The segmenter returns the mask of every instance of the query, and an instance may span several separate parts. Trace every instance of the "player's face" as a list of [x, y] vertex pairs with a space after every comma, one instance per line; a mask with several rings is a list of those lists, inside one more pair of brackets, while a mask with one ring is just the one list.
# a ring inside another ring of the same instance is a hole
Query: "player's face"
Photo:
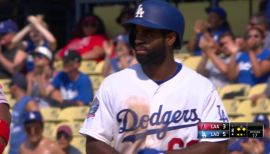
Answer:
[[135, 31], [135, 54], [137, 59], [139, 63], [147, 65], [149, 65], [153, 64], [158, 65], [162, 63], [166, 59], [166, 55], [165, 38], [165, 33], [160, 30], [149, 28], [141, 26], [136, 26]]
[[60, 147], [63, 149], [67, 148], [69, 146], [71, 139], [71, 137], [67, 134], [63, 132], [59, 132], [58, 134], [57, 132], [57, 141]]
[[35, 143], [39, 141], [40, 141], [40, 140], [42, 137], [42, 127], [41, 123], [37, 122], [32, 122], [27, 124], [26, 123], [25, 128], [29, 141], [32, 143]]
[[221, 19], [219, 15], [215, 13], [212, 12], [208, 14], [208, 20], [209, 28], [214, 29], [220, 26], [224, 22], [223, 19]]
[[226, 36], [222, 38], [221, 37], [220, 44], [220, 48], [223, 53], [227, 55], [231, 54], [230, 53], [230, 49], [229, 46], [234, 43], [232, 38], [230, 36]]
[[33, 55], [34, 59], [35, 66], [36, 66], [40, 67], [45, 66], [49, 64], [49, 59], [46, 58], [46, 56], [39, 53]]
[[250, 47], [256, 49], [262, 46], [263, 44], [263, 37], [258, 30], [254, 29], [251, 29], [250, 31], [249, 29], [247, 41], [248, 42]]

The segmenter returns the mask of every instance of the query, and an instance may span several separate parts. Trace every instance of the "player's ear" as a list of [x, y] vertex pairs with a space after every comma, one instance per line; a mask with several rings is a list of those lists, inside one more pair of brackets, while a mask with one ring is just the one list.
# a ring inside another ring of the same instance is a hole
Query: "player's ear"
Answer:
[[167, 32], [166, 38], [166, 42], [168, 46], [173, 47], [174, 44], [177, 38], [177, 34], [174, 32], [169, 32], [168, 34]]

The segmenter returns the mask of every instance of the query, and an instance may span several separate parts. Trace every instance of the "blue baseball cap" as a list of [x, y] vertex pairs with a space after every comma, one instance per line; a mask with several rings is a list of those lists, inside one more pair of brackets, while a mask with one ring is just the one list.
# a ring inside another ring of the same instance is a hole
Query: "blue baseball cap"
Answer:
[[219, 7], [209, 7], [205, 9], [207, 10], [206, 11], [208, 14], [212, 12], [218, 14], [221, 18], [226, 19], [227, 19], [227, 14], [225, 10], [223, 8]]
[[10, 19], [6, 19], [8, 20], [1, 21], [0, 24], [0, 34], [4, 34], [9, 33], [16, 32], [18, 31], [18, 27], [16, 23], [12, 20]]
[[260, 122], [264, 124], [264, 128], [269, 128], [269, 120], [267, 116], [268, 115], [263, 114], [260, 114], [256, 115], [256, 116], [253, 121], [256, 122]]
[[43, 123], [43, 119], [41, 113], [37, 111], [32, 111], [30, 112], [26, 112], [24, 115], [24, 123], [33, 122], [38, 122]]

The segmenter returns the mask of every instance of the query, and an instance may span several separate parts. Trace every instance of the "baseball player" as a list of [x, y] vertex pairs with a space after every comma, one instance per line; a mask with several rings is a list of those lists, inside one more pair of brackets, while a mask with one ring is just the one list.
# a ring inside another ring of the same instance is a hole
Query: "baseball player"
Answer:
[[2, 153], [3, 152], [6, 145], [8, 144], [10, 132], [10, 126], [11, 116], [9, 110], [9, 106], [7, 101], [4, 95], [2, 87], [0, 83], [0, 153]]
[[159, 0], [145, 0], [138, 6], [134, 16], [128, 23], [132, 26], [129, 38], [131, 44], [135, 50], [136, 57], [139, 63], [107, 77], [102, 84], [93, 101], [88, 116], [79, 132], [87, 137], [86, 149], [87, 153], [104, 153], [108, 154], [113, 153], [129, 154], [164, 153], [183, 153], [196, 154], [213, 153], [217, 154], [226, 152], [227, 141], [223, 139], [197, 139], [198, 130], [197, 126], [199, 122], [227, 122], [228, 120], [226, 113], [217, 92], [210, 81], [180, 63], [174, 62], [173, 51], [174, 47], [179, 47], [183, 38], [184, 28], [184, 19], [181, 13], [175, 8], [166, 2]]

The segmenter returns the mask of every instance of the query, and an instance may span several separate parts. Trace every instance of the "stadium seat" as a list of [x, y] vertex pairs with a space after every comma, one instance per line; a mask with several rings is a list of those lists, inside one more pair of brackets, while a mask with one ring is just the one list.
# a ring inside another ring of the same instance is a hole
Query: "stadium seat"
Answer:
[[90, 107], [88, 106], [74, 106], [72, 107], [68, 107], [62, 110], [61, 111], [58, 117], [58, 120], [61, 121], [75, 121], [73, 120], [83, 121], [86, 117]]
[[45, 122], [44, 124], [43, 135], [44, 136], [50, 139], [55, 140], [54, 129], [55, 131], [56, 124], [54, 123], [49, 122]]
[[237, 114], [239, 114], [247, 116], [251, 116], [252, 114], [252, 108], [253, 108], [251, 100], [246, 100], [242, 101], [237, 101]]
[[5, 94], [10, 93], [10, 87], [11, 79], [0, 79], [0, 83], [3, 87], [3, 91]]
[[98, 90], [98, 89], [100, 85], [104, 79], [105, 78], [101, 75], [89, 75], [90, 81], [91, 79], [93, 86], [92, 84], [94, 91]]
[[248, 97], [251, 97], [255, 95], [264, 93], [265, 89], [266, 89], [267, 85], [266, 83], [260, 83], [262, 84], [258, 84], [252, 87], [251, 88], [248, 94]]
[[251, 115], [246, 115], [244, 116], [240, 116], [232, 118], [230, 118], [230, 122], [252, 122], [252, 118], [253, 119]]
[[226, 85], [220, 89], [219, 93], [221, 98], [224, 99], [233, 99], [238, 97], [239, 98], [244, 97], [242, 98], [246, 98], [247, 95], [250, 89], [250, 86], [245, 84], [228, 84], [230, 85]]
[[233, 100], [233, 99], [229, 100], [222, 100], [224, 106], [227, 113], [229, 117], [235, 117], [240, 116], [243, 114], [237, 113], [238, 109], [238, 101]]
[[196, 70], [202, 58], [201, 56], [192, 56], [190, 57], [185, 60], [184, 60], [183, 64], [187, 67], [192, 68], [190, 69]]
[[191, 54], [186, 52], [187, 53], [174, 53], [174, 58], [181, 60], [182, 62], [186, 60], [187, 58], [191, 57]]
[[252, 108], [252, 113], [253, 115], [261, 113], [270, 114], [270, 112], [269, 99], [263, 98], [264, 99], [260, 99], [256, 102], [256, 106]]
[[57, 71], [61, 71], [63, 67], [63, 65], [62, 60], [56, 60], [58, 61], [54, 61], [53, 64], [53, 68]]
[[95, 73], [95, 69], [97, 64], [96, 63], [95, 61], [87, 60], [83, 60], [81, 63], [79, 70], [86, 74], [91, 74]]
[[46, 108], [41, 108], [40, 111], [42, 113], [43, 119], [45, 122], [59, 122], [59, 120], [57, 120], [61, 109], [59, 108], [53, 107], [50, 107]]
[[101, 74], [105, 61], [102, 61], [98, 62], [95, 68], [95, 74], [99, 74], [97, 75]]
[[12, 97], [10, 93], [5, 93], [5, 96], [7, 100], [9, 105], [10, 105], [10, 108], [13, 108], [16, 102], [17, 101], [13, 98]]

